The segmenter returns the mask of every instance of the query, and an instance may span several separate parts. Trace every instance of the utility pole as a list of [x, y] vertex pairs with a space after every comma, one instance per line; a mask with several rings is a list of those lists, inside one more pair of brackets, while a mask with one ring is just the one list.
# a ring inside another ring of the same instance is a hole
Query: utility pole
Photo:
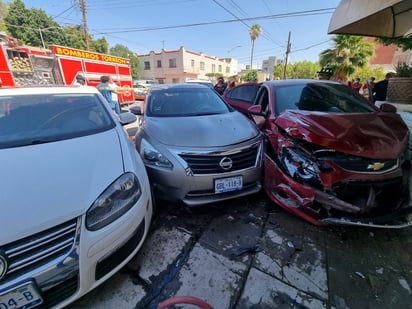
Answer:
[[86, 10], [85, 0], [79, 0], [79, 3], [82, 14], [83, 23], [83, 27], [85, 38], [86, 46], [86, 50], [90, 51], [90, 45], [88, 31], [87, 23]]
[[291, 32], [289, 31], [287, 46], [285, 60], [284, 70], [283, 79], [286, 79], [286, 70], [288, 63], [288, 59], [291, 48], [290, 38], [291, 36]]

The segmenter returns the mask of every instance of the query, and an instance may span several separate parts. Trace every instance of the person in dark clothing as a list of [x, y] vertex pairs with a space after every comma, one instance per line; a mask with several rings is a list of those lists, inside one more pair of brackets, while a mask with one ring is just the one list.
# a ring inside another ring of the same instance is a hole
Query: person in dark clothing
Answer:
[[374, 102], [379, 101], [386, 101], [388, 84], [389, 79], [394, 75], [392, 73], [388, 73], [385, 75], [385, 79], [376, 83], [372, 89], [373, 99]]
[[217, 84], [214, 86], [214, 90], [220, 94], [220, 95], [224, 95], [223, 94], [227, 87], [227, 85], [222, 77], [221, 76], [218, 80]]

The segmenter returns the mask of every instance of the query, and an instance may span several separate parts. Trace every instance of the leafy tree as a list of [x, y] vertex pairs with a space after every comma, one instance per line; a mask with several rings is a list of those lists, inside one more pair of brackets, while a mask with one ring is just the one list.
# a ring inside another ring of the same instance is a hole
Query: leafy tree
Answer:
[[59, 25], [41, 9], [27, 9], [21, 0], [15, 0], [10, 3], [8, 11], [4, 19], [8, 32], [11, 36], [17, 38], [22, 44], [26, 44], [31, 46], [46, 47], [50, 44], [65, 45], [65, 40], [64, 35]]
[[137, 79], [139, 75], [139, 61], [137, 56], [130, 50], [125, 46], [120, 44], [118, 44], [111, 48], [110, 49], [110, 54], [116, 56], [130, 59], [131, 63], [132, 75], [133, 79]]
[[257, 70], [253, 70], [251, 71], [250, 71], [242, 75], [241, 79], [244, 81], [257, 81], [258, 79], [258, 75]]
[[7, 29], [4, 22], [4, 18], [7, 14], [8, 10], [8, 6], [1, 0], [0, 1], [0, 31], [2, 31], [6, 32]]
[[362, 83], [364, 83], [371, 77], [375, 77], [375, 82], [379, 81], [384, 79], [386, 73], [385, 72], [383, 68], [383, 67], [372, 68], [368, 67], [363, 67], [365, 68], [361, 68], [357, 69], [353, 75], [360, 78]]
[[366, 42], [362, 36], [346, 35], [337, 35], [333, 37], [334, 45], [333, 49], [327, 49], [320, 54], [320, 65], [323, 67], [328, 66], [334, 70], [336, 79], [346, 83], [347, 78], [352, 76], [357, 69], [367, 66], [371, 57], [374, 55], [374, 49], [375, 45], [372, 43]]
[[[319, 64], [317, 63], [312, 62], [308, 61], [300, 61], [302, 62], [298, 62], [291, 64], [289, 64], [286, 69], [286, 78], [289, 79], [295, 79], [300, 78], [311, 79], [317, 77], [316, 72], [319, 71]], [[280, 78], [283, 76], [284, 66], [284, 64], [278, 64], [274, 69], [274, 76]]]
[[400, 38], [376, 38], [376, 42], [377, 41], [387, 46], [393, 44], [397, 45], [399, 47], [404, 51], [411, 49], [412, 49], [412, 39], [409, 37], [402, 37]]
[[90, 46], [91, 50], [96, 52], [101, 53], [107, 54], [109, 49], [109, 45], [105, 37], [103, 37], [96, 40], [90, 40]]
[[250, 64], [250, 69], [254, 68], [252, 67], [254, 51], [254, 45], [255, 41], [260, 35], [262, 31], [261, 26], [257, 24], [253, 24], [249, 30], [249, 34], [252, 42], [251, 59]]

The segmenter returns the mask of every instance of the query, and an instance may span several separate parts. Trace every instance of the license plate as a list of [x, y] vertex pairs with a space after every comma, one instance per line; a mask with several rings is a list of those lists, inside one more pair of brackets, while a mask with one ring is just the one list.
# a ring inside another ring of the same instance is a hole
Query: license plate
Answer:
[[28, 283], [20, 286], [3, 294], [0, 295], [0, 309], [26, 309], [31, 308], [38, 305], [42, 303], [42, 299], [32, 284]]
[[232, 191], [241, 190], [243, 186], [243, 181], [242, 176], [235, 176], [233, 177], [215, 179], [215, 193], [220, 193]]

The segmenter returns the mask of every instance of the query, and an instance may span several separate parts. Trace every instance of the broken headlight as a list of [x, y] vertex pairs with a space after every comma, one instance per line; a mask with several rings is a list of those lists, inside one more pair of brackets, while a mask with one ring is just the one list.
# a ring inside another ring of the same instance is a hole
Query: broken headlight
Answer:
[[284, 168], [291, 178], [295, 179], [296, 181], [311, 182], [319, 182], [319, 178], [318, 176], [321, 171], [319, 168], [318, 164], [314, 159], [310, 158], [308, 154], [296, 148], [285, 147], [282, 149], [281, 162]]

